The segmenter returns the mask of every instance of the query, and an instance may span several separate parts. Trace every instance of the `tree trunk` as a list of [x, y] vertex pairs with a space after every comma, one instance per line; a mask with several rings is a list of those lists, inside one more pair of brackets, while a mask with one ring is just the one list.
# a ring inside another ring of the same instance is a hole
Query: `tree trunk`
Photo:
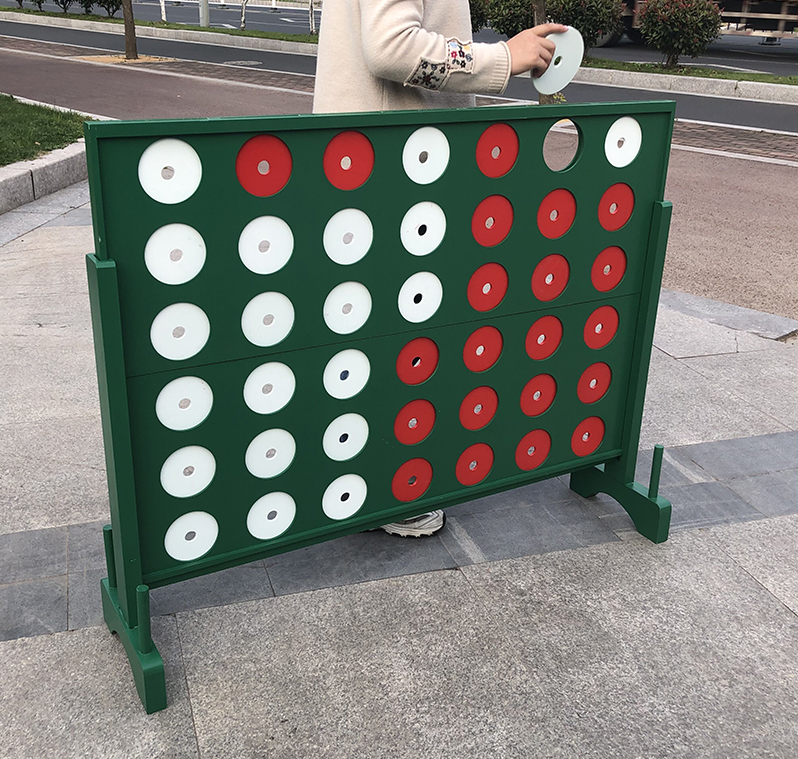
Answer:
[[134, 60], [138, 58], [135, 25], [132, 4], [132, 0], [122, 0], [122, 7], [124, 23], [125, 49], [125, 56], [127, 60]]
[[166, 23], [167, 21], [167, 16], [166, 5], [165, 0], [160, 0], [161, 20], [162, 22]]
[[246, 8], [248, 0], [242, 0], [241, 9], [240, 30], [245, 30], [246, 26]]
[[314, 0], [309, 0], [309, 20], [310, 34], [313, 35], [317, 34], [315, 15], [314, 4]]
[[[534, 17], [534, 24], [537, 26], [547, 22], [545, 6], [545, 0], [532, 0], [532, 4]], [[540, 105], [551, 104], [556, 102], [555, 96], [542, 94], [539, 93], [538, 100]]]

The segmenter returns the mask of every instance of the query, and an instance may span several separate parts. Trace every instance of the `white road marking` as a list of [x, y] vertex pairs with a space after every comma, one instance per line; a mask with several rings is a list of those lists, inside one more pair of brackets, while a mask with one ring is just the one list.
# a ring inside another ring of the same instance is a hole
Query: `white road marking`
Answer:
[[709, 126], [726, 128], [746, 131], [759, 132], [770, 134], [774, 134], [798, 137], [798, 132], [794, 132], [747, 126], [724, 123], [711, 122], [681, 118], [677, 118], [676, 121], [679, 122]]
[[290, 23], [298, 23], [296, 20], [284, 17], [278, 17], [279, 20], [284, 21]]

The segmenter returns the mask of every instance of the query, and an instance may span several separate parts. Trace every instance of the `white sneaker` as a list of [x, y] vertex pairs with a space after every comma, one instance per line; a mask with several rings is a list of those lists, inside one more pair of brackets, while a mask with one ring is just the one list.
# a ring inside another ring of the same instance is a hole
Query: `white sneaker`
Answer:
[[381, 529], [390, 534], [402, 537], [419, 537], [430, 536], [443, 528], [446, 520], [446, 514], [441, 510], [435, 510], [412, 518], [384, 525], [376, 529]]

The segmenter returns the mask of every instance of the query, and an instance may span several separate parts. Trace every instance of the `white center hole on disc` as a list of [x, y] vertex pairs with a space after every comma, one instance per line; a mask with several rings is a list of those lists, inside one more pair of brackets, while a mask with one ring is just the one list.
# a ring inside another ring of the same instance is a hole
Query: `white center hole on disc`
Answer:
[[551, 285], [554, 280], [554, 277], [551, 273], [546, 276], [545, 281], [546, 285]]
[[597, 334], [601, 333], [603, 329], [603, 325], [602, 323], [598, 323], [595, 328], [595, 333]]
[[196, 532], [194, 531], [190, 531], [185, 534], [184, 539], [189, 542], [194, 540], [196, 537]]
[[350, 495], [350, 493], [346, 492], [340, 496], [340, 500], [343, 502], [347, 501], [349, 499]]
[[539, 400], [541, 396], [541, 392], [540, 391], [536, 391], [533, 395], [533, 399], [536, 401], [538, 401]]
[[173, 178], [175, 174], [175, 169], [171, 166], [166, 166], [162, 167], [161, 173], [162, 179], [169, 180]]
[[344, 370], [340, 373], [339, 378], [343, 381], [347, 380], [350, 375], [350, 373], [348, 370]]
[[188, 398], [184, 398], [180, 400], [178, 405], [181, 410], [185, 410], [189, 408], [191, 404], [191, 400]]
[[550, 214], [550, 220], [552, 221], [556, 221], [559, 215], [559, 213], [557, 209], [553, 209]]
[[342, 307], [342, 313], [346, 315], [347, 315], [351, 313], [353, 309], [353, 305], [350, 303], [345, 303]]
[[491, 229], [494, 225], [495, 221], [494, 217], [488, 217], [485, 222], [485, 226], [487, 229]]
[[562, 56], [557, 56], [554, 60], [553, 64], [554, 66], [558, 66], [561, 64], [562, 60]]
[[626, 141], [624, 137], [620, 137], [617, 142], [617, 146], [619, 149], [623, 148], [625, 141]]
[[343, 242], [346, 246], [347, 245], [351, 244], [354, 238], [354, 236], [352, 232], [346, 232], [343, 236]]
[[417, 481], [417, 477], [414, 475], [408, 479], [408, 485], [414, 485]]
[[421, 365], [422, 361], [421, 357], [415, 357], [412, 361], [411, 363], [414, 368], [416, 368]]
[[267, 459], [271, 459], [275, 457], [277, 453], [276, 449], [272, 448], [270, 448], [266, 451], [265, 455]]
[[270, 169], [270, 164], [265, 160], [261, 160], [258, 164], [257, 169], [260, 174], [265, 175], [269, 173]]
[[419, 421], [415, 418], [411, 418], [408, 423], [408, 427], [412, 429], [416, 427]]
[[270, 394], [273, 390], [274, 388], [272, 383], [266, 383], [262, 388], [262, 392], [265, 396], [266, 395]]
[[589, 432], [585, 432], [582, 437], [582, 439], [585, 443], [586, 442], [589, 440], [590, 434]]
[[618, 211], [618, 207], [617, 203], [612, 203], [609, 208], [610, 214], [614, 214]]
[[493, 159], [498, 159], [501, 153], [501, 149], [499, 146], [495, 146], [491, 151], [491, 155]]
[[349, 435], [348, 433], [344, 433], [339, 436], [339, 441], [341, 444], [345, 444], [348, 440], [349, 439]]
[[537, 342], [540, 346], [541, 345], [545, 342], [546, 338], [545, 334], [538, 335]]
[[469, 468], [472, 471], [476, 469], [478, 464], [476, 460], [475, 460], [471, 462], [470, 461]]
[[172, 262], [177, 262], [181, 260], [183, 256], [183, 251], [178, 248], [174, 248], [170, 253], [169, 257]]
[[530, 457], [531, 456], [535, 453], [536, 449], [535, 446], [531, 446], [527, 449], [527, 453]]
[[605, 266], [603, 270], [604, 275], [609, 275], [612, 267], [609, 264]]
[[486, 283], [483, 287], [482, 290], [483, 294], [487, 294], [491, 291], [492, 287], [490, 283]]
[[427, 151], [421, 151], [419, 155], [419, 162], [423, 164], [427, 162], [429, 155]]
[[181, 326], [178, 326], [173, 329], [172, 334], [174, 338], [179, 339], [184, 336], [186, 332], [185, 328]]
[[352, 165], [352, 160], [350, 156], [344, 156], [341, 160], [340, 165], [343, 170], [349, 170]]
[[267, 515], [267, 520], [272, 521], [277, 518], [278, 514], [276, 510], [271, 510]]
[[476, 414], [480, 414], [483, 409], [483, 405], [481, 404], [476, 404], [474, 408], [474, 413]]
[[263, 324], [266, 326], [271, 326], [274, 322], [275, 318], [273, 314], [266, 314], [263, 318]]
[[589, 387], [592, 389], [596, 387], [597, 385], [597, 381], [596, 379], [592, 379], [589, 384]]
[[482, 345], [481, 345], [477, 347], [475, 352], [477, 356], [481, 356], [484, 352], [486, 348]]
[[263, 253], [267, 253], [269, 251], [271, 244], [269, 240], [263, 240], [259, 243], [258, 248], [259, 252]]
[[189, 477], [194, 474], [195, 470], [195, 468], [194, 467], [189, 465], [183, 469], [183, 474], [185, 477]]

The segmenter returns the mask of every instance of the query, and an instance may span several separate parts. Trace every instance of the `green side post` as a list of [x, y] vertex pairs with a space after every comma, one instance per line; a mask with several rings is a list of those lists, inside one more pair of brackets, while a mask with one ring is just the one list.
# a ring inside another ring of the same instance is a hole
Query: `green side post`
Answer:
[[655, 499], [657, 498], [658, 494], [663, 456], [664, 450], [664, 446], [657, 444], [654, 449], [649, 488], [649, 497]]
[[114, 559], [113, 538], [112, 529], [111, 525], [104, 525], [103, 530], [103, 534], [107, 573], [108, 571], [108, 581], [111, 588], [117, 589], [117, 580], [115, 563]]

